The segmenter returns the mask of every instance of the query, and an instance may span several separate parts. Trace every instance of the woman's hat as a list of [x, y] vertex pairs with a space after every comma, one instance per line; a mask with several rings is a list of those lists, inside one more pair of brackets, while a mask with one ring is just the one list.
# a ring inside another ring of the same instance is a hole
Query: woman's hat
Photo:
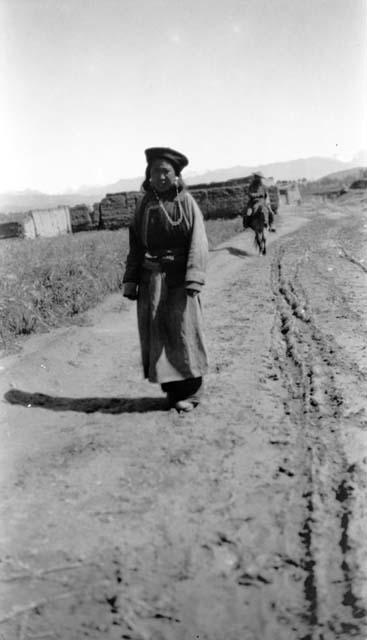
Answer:
[[173, 149], [165, 147], [153, 147], [145, 150], [146, 159], [149, 166], [157, 158], [166, 160], [171, 163], [174, 168], [175, 168], [179, 174], [185, 166], [186, 167], [189, 163], [188, 158], [181, 153]]
[[264, 178], [264, 174], [260, 171], [256, 171], [251, 175], [258, 177]]

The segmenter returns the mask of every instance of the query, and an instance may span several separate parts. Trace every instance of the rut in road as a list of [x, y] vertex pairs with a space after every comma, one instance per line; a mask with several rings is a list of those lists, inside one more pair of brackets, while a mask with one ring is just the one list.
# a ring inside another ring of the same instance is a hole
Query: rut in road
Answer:
[[299, 278], [300, 265], [309, 258], [307, 251], [297, 260], [288, 259], [287, 240], [279, 247], [272, 265], [272, 285], [276, 300], [277, 311], [273, 331], [273, 349], [274, 361], [286, 386], [288, 398], [285, 402], [285, 412], [291, 415], [293, 424], [297, 430], [296, 465], [299, 473], [298, 494], [294, 499], [303, 505], [305, 516], [299, 535], [304, 550], [303, 565], [306, 575], [304, 582], [304, 593], [307, 605], [305, 616], [309, 629], [303, 640], [330, 640], [340, 637], [360, 636], [365, 628], [363, 621], [367, 613], [360, 605], [354, 591], [352, 574], [349, 563], [348, 552], [350, 548], [348, 531], [353, 501], [353, 465], [348, 465], [341, 442], [341, 434], [343, 414], [343, 397], [336, 384], [333, 369], [335, 362], [334, 346], [318, 328]]

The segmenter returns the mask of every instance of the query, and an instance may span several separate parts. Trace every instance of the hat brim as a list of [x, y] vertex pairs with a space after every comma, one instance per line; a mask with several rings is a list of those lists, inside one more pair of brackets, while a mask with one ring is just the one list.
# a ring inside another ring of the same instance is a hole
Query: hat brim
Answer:
[[157, 159], [163, 159], [167, 161], [172, 164], [175, 169], [180, 173], [189, 163], [188, 158], [183, 154], [173, 149], [165, 147], [153, 147], [145, 150], [145, 154], [148, 165], [152, 164], [153, 161]]

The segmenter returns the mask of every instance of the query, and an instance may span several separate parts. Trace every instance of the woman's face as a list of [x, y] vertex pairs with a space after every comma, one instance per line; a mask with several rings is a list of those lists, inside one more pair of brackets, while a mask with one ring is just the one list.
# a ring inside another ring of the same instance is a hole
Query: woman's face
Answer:
[[175, 182], [176, 178], [176, 174], [174, 168], [168, 161], [161, 159], [157, 159], [152, 162], [150, 170], [150, 177], [153, 188], [157, 191], [162, 193], [170, 189]]

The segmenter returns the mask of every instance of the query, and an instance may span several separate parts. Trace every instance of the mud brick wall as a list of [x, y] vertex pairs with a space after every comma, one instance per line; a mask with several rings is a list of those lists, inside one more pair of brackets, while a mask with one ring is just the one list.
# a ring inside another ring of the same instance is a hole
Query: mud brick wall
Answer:
[[[198, 203], [203, 213], [205, 219], [222, 218], [233, 218], [239, 215], [242, 215], [248, 203], [248, 186], [252, 177], [242, 178], [234, 179], [222, 182], [195, 185], [190, 187], [190, 191]], [[279, 188], [275, 185], [270, 185], [268, 188], [270, 203], [274, 211], [278, 210], [280, 201], [279, 194]]]
[[12, 238], [19, 237], [23, 237], [23, 227], [21, 222], [13, 221], [11, 222], [4, 222], [0, 224], [0, 239]]
[[[205, 219], [223, 218], [224, 217], [233, 218], [243, 213], [243, 209], [247, 202], [247, 195], [246, 190], [243, 185], [235, 186], [228, 186], [222, 187], [203, 185], [206, 188], [201, 188], [195, 185], [189, 189], [201, 209]], [[108, 194], [101, 202], [99, 206], [100, 214], [100, 224], [99, 228], [112, 230], [128, 226], [132, 220], [135, 210], [137, 202], [142, 193], [136, 192], [123, 192], [125, 193]]]
[[280, 199], [283, 204], [289, 205], [299, 203], [301, 202], [301, 196], [299, 188], [297, 183], [292, 183], [284, 184], [282, 183], [279, 187]]
[[93, 230], [98, 228], [99, 222], [99, 213], [97, 218], [93, 211], [91, 211], [87, 205], [83, 204], [81, 205], [77, 205], [69, 208], [70, 213], [71, 225], [73, 234], [74, 233], [82, 231], [88, 231]]
[[239, 215], [242, 215], [248, 199], [247, 194], [247, 190], [243, 185], [235, 186], [210, 186], [202, 189], [200, 184], [199, 188], [195, 186], [190, 188], [191, 193], [197, 202], [202, 212], [205, 219], [228, 218], [233, 218]]
[[[193, 185], [188, 188], [199, 206], [205, 219], [232, 218], [242, 214], [248, 202], [248, 185], [251, 178], [240, 178], [222, 182]], [[133, 218], [137, 202], [142, 194], [136, 191], [109, 194], [99, 203], [99, 228], [112, 230], [128, 226]], [[279, 193], [277, 187], [273, 186], [268, 189], [270, 198], [278, 209], [279, 201]], [[94, 210], [98, 208], [96, 203]]]
[[225, 181], [221, 181], [206, 183], [200, 183], [193, 185], [189, 187], [190, 191], [198, 189], [204, 189], [221, 188], [221, 187], [225, 188], [235, 186], [242, 186], [247, 188], [252, 179], [251, 175], [247, 177], [230, 179]]
[[105, 197], [100, 203], [99, 207], [100, 215], [99, 228], [113, 230], [123, 227], [129, 226], [135, 212], [136, 204], [141, 194], [138, 192], [121, 192], [123, 193], [107, 194]]

